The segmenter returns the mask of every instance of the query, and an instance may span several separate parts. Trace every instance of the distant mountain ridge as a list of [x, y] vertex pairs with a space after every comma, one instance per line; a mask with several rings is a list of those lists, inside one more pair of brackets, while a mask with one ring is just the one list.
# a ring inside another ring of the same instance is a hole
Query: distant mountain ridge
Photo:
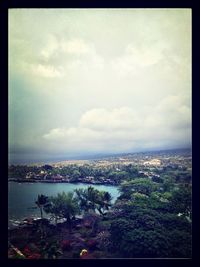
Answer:
[[9, 165], [13, 165], [40, 164], [50, 164], [50, 163], [54, 164], [58, 162], [74, 160], [92, 160], [105, 159], [121, 157], [133, 156], [137, 156], [141, 155], [142, 156], [146, 154], [147, 155], [154, 154], [155, 156], [163, 154], [187, 154], [192, 155], [192, 148], [175, 148], [173, 149], [161, 149], [157, 150], [141, 151], [135, 152], [115, 153], [100, 153], [92, 155], [93, 154], [88, 155], [72, 156], [64, 156], [60, 157], [50, 158], [47, 160], [29, 160], [16, 163], [12, 163], [11, 161]]

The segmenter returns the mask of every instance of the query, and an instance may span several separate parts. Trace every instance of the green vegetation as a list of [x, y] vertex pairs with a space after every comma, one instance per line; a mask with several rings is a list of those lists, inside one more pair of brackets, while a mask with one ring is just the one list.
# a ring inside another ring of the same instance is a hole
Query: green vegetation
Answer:
[[57, 220], [60, 218], [66, 218], [69, 229], [71, 232], [72, 217], [79, 213], [80, 212], [77, 200], [74, 196], [73, 192], [70, 192], [66, 194], [65, 192], [61, 193], [58, 193], [56, 197], [51, 197], [50, 196], [48, 205], [47, 205], [45, 210], [47, 213], [51, 213], [55, 219], [57, 225]]
[[35, 203], [38, 207], [40, 210], [41, 215], [41, 219], [43, 219], [43, 210], [45, 206], [46, 204], [47, 206], [48, 201], [48, 197], [43, 195], [38, 195], [38, 197]]
[[[91, 186], [68, 193], [63, 192], [54, 197], [50, 196], [39, 195], [36, 202], [41, 212], [41, 218], [44, 222], [44, 212], [54, 219], [55, 225], [42, 223], [42, 233], [38, 237], [40, 243], [37, 243], [37, 234], [40, 224], [30, 231], [35, 231], [26, 236], [10, 237], [11, 242], [23, 249], [31, 240], [37, 244], [34, 258], [79, 258], [82, 250], [86, 249], [88, 258], [143, 258], [147, 257], [154, 258], [191, 258], [191, 226], [192, 220], [191, 197], [192, 192], [191, 179], [191, 169], [175, 164], [170, 165], [167, 160], [166, 166], [162, 168], [149, 166], [137, 167], [131, 164], [125, 165], [92, 166], [88, 164], [81, 166], [73, 164], [62, 167], [54, 167], [47, 165], [40, 167], [10, 166], [9, 171], [10, 177], [20, 177], [24, 179], [28, 172], [29, 177], [40, 176], [53, 177], [58, 174], [72, 182], [88, 182], [118, 185], [120, 194], [115, 203], [111, 205], [111, 195], [107, 192], [98, 190]], [[26, 250], [25, 258], [31, 257]], [[65, 222], [59, 223], [59, 219], [64, 219]], [[13, 234], [17, 233], [18, 229]]]
[[102, 166], [97, 163], [95, 164], [85, 164], [80, 166], [76, 164], [70, 164], [66, 166], [53, 166], [49, 165], [39, 166], [25, 166], [19, 165], [17, 166], [13, 165], [9, 166], [8, 173], [9, 179], [17, 179], [17, 181], [29, 181], [33, 182], [40, 181], [56, 181], [71, 182], [75, 183], [79, 182], [95, 184], [99, 184], [101, 183], [105, 184], [120, 185], [124, 182], [131, 182], [136, 179], [143, 178], [150, 178], [154, 182], [162, 185], [162, 190], [169, 191], [173, 188], [174, 184], [191, 184], [191, 169], [188, 167], [190, 163], [189, 161], [182, 159], [181, 168], [176, 164], [172, 164], [164, 163], [162, 167], [152, 166], [147, 166], [142, 163], [138, 165], [130, 163], [131, 164], [114, 163], [116, 164], [105, 164], [105, 166]]
[[[139, 193], [133, 193], [131, 196], [132, 189], [136, 187], [133, 182], [132, 188], [130, 185], [128, 193], [130, 193], [131, 197], [129, 201], [127, 201], [127, 191], [124, 199], [122, 195], [115, 205], [115, 212], [116, 220], [114, 218], [110, 228], [111, 232], [112, 250], [117, 251], [124, 257], [191, 257], [191, 223], [185, 215], [188, 215], [189, 205], [189, 195], [191, 197], [191, 190], [189, 193], [189, 189], [180, 189], [173, 191], [172, 195], [169, 194], [156, 192], [156, 186], [154, 189], [155, 191], [147, 194]], [[178, 193], [178, 199], [184, 202], [176, 202]], [[177, 215], [182, 212], [182, 217]], [[139, 184], [144, 188], [143, 187], [143, 183]]]
[[101, 215], [105, 215], [105, 211], [108, 210], [111, 205], [111, 195], [107, 192], [103, 191], [99, 191], [90, 186], [86, 189], [79, 189], [75, 190], [76, 193], [78, 197], [79, 204], [82, 210], [83, 210], [87, 212], [92, 210], [93, 211], [98, 210], [98, 211]]
[[148, 196], [159, 187], [159, 184], [154, 182], [147, 178], [137, 178], [131, 181], [125, 182], [124, 182], [120, 185], [119, 189], [121, 193], [121, 197], [120, 198], [130, 199], [132, 195], [135, 192]]

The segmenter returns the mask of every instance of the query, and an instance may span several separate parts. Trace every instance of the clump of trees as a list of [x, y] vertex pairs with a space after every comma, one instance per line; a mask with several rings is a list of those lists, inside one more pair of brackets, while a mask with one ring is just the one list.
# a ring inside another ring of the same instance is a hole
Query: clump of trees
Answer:
[[111, 251], [115, 257], [135, 258], [136, 257], [143, 258], [148, 257], [153, 258], [170, 257], [180, 257], [186, 258], [191, 257], [191, 184], [174, 183], [168, 179], [165, 185], [164, 180], [157, 182], [147, 178], [140, 178], [142, 177], [122, 182], [119, 187], [120, 195], [115, 204], [111, 206], [111, 195], [107, 192], [98, 190], [90, 186], [85, 189], [78, 189], [73, 192], [59, 194], [54, 197], [46, 197], [42, 195], [38, 196], [37, 204], [41, 211], [41, 218], [43, 210], [47, 213], [51, 214], [56, 221], [61, 218], [66, 218], [69, 229], [71, 232], [72, 224], [72, 219], [79, 213], [85, 214], [85, 218], [93, 219], [92, 233], [99, 235], [101, 230], [98, 231], [98, 227], [106, 227], [106, 243], [105, 250]]
[[110, 228], [112, 247], [113, 251], [117, 251], [124, 257], [191, 257], [191, 226], [187, 219], [179, 217], [175, 214], [165, 213], [161, 213], [157, 211], [146, 208], [134, 207], [132, 204], [132, 207], [128, 206], [123, 206], [123, 216], [114, 219]]
[[71, 230], [72, 223], [72, 219], [78, 214], [82, 212], [88, 213], [89, 212], [93, 213], [98, 211], [99, 215], [105, 216], [106, 212], [111, 206], [111, 197], [110, 193], [104, 191], [100, 191], [90, 186], [85, 189], [78, 189], [73, 192], [64, 193], [66, 192], [59, 193], [55, 196], [48, 197], [43, 195], [38, 195], [38, 199], [37, 199], [36, 203], [40, 209], [41, 214], [41, 218], [43, 218], [43, 210], [48, 214], [50, 214], [54, 219], [57, 225], [58, 220], [65, 218], [67, 222], [69, 229]]
[[128, 182], [122, 183], [120, 187], [121, 196], [118, 199], [113, 208], [115, 212], [110, 229], [112, 249], [114, 251], [118, 251], [122, 257], [180, 257], [191, 257], [191, 187], [180, 185], [173, 188], [168, 192], [162, 192], [160, 184], [147, 179], [141, 178]]
[[75, 191], [77, 195], [79, 204], [82, 210], [86, 211], [87, 212], [91, 210], [95, 212], [97, 210], [99, 213], [100, 214], [104, 216], [105, 215], [107, 210], [109, 210], [109, 209], [111, 205], [111, 195], [107, 192], [98, 190], [93, 187], [90, 186], [86, 189], [79, 189], [75, 190]]
[[70, 231], [71, 231], [72, 223], [72, 219], [76, 214], [80, 213], [80, 211], [77, 198], [75, 197], [73, 192], [67, 192], [69, 193], [61, 192], [63, 193], [58, 193], [57, 196], [53, 197], [50, 197], [48, 201], [48, 205], [45, 206], [45, 212], [51, 214], [52, 216], [55, 220], [56, 224], [57, 224], [58, 219], [65, 218], [67, 221], [68, 226]]

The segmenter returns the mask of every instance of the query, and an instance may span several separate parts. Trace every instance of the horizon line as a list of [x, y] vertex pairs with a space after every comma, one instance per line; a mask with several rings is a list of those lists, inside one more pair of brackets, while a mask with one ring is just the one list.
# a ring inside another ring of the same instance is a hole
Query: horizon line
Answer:
[[[192, 153], [192, 147], [183, 147], [181, 148], [172, 148], [149, 150], [145, 150], [130, 152], [119, 152], [115, 153], [109, 152], [96, 153], [92, 154], [93, 153], [87, 154], [81, 154], [78, 156], [75, 155], [70, 157], [68, 156], [55, 156], [53, 160], [53, 158], [41, 160], [40, 161], [32, 160], [27, 160], [28, 162], [24, 162], [25, 160], [19, 160], [19, 162], [18, 163], [14, 163], [15, 160], [13, 160], [13, 161], [8, 159], [8, 165], [23, 165], [40, 164], [45, 163], [43, 164], [51, 163], [55, 164], [56, 163], [64, 161], [68, 161], [73, 160], [73, 161], [84, 160], [89, 160], [101, 158], [106, 157], [116, 157], [122, 155], [138, 154], [147, 153], [155, 153], [167, 151], [184, 150], [191, 150]], [[8, 155], [13, 154], [15, 154], [9, 152]]]

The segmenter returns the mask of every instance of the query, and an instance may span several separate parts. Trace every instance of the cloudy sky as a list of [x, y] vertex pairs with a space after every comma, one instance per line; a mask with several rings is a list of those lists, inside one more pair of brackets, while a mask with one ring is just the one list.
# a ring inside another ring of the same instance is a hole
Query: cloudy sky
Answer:
[[189, 147], [191, 143], [191, 9], [9, 9], [9, 152], [11, 160], [21, 160], [28, 159], [37, 160], [60, 157], [69, 157], [92, 154], [142, 151], [169, 148], [176, 148]]

